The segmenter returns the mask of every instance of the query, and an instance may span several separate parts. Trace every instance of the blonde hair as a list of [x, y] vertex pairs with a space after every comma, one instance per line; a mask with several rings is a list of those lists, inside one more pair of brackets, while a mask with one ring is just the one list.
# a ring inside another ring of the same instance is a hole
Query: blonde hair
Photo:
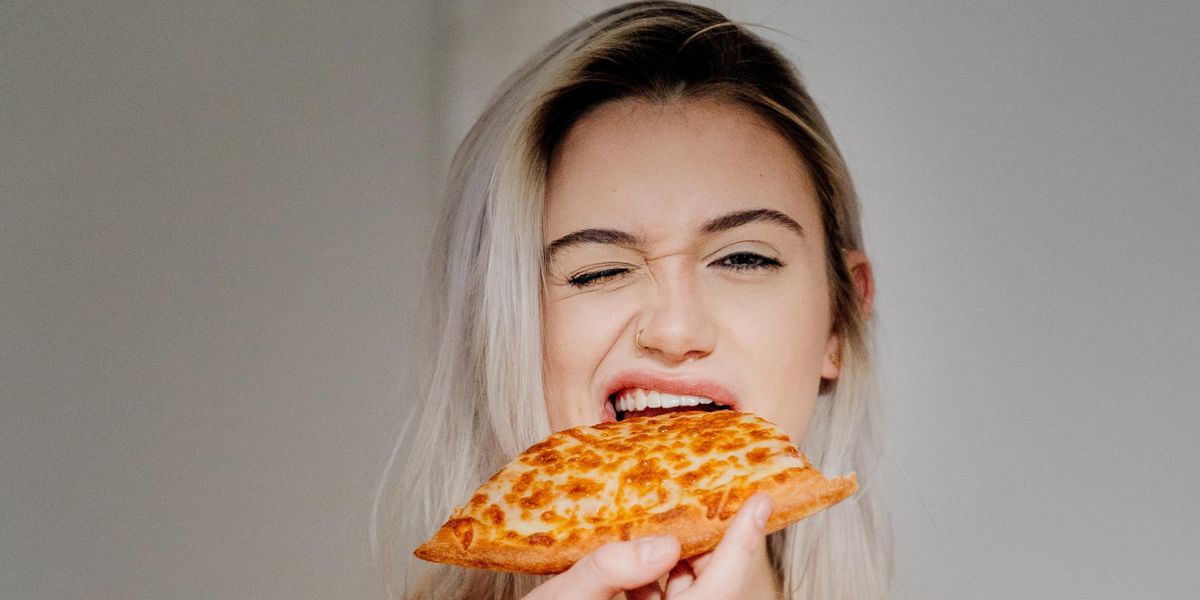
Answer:
[[601, 104], [628, 98], [664, 103], [710, 98], [749, 107], [790, 141], [809, 167], [817, 189], [827, 242], [827, 261], [835, 329], [843, 347], [840, 379], [826, 382], [801, 446], [816, 467], [835, 474], [856, 470], [863, 485], [854, 498], [769, 537], [768, 554], [787, 598], [868, 599], [886, 596], [891, 570], [889, 530], [880, 507], [874, 473], [879, 453], [877, 400], [870, 363], [870, 331], [843, 254], [862, 247], [857, 200], [843, 160], [820, 113], [786, 60], [760, 39], [711, 9], [657, 0], [620, 6], [589, 19], [556, 39], [510, 78], [466, 138], [452, 162], [444, 214], [431, 255], [425, 310], [432, 347], [419, 375], [423, 394], [403, 430], [376, 496], [371, 542], [393, 598], [519, 598], [536, 586], [540, 578], [433, 565], [413, 559], [411, 550], [435, 530], [452, 508], [515, 454], [549, 433], [541, 376], [540, 276], [542, 271], [541, 213], [547, 168], [560, 140], [577, 120]]

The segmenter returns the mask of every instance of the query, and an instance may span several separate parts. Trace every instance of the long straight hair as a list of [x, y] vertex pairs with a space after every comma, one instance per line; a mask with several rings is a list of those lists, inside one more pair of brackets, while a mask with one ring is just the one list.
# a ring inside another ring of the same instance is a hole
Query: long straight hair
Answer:
[[627, 98], [667, 104], [703, 99], [733, 103], [750, 108], [791, 142], [815, 181], [827, 243], [827, 269], [835, 329], [841, 343], [842, 367], [839, 379], [824, 384], [801, 448], [819, 469], [836, 474], [856, 470], [864, 485], [853, 498], [770, 536], [767, 552], [787, 599], [871, 599], [885, 597], [891, 574], [890, 535], [873, 480], [880, 448], [877, 395], [869, 359], [871, 334], [843, 255], [862, 246], [857, 200], [844, 162], [823, 119], [789, 63], [762, 40], [713, 10], [676, 2], [658, 1], [623, 5], [597, 15], [557, 38], [508, 80], [455, 154], [445, 195], [445, 210], [432, 251], [424, 303], [428, 362], [417, 369], [421, 400], [407, 420], [376, 494], [370, 539], [392, 598], [520, 598], [543, 579], [424, 563], [410, 554], [474, 488], [524, 448], [550, 433], [542, 389], [540, 282], [542, 270], [541, 223], [547, 170], [560, 142], [575, 122], [602, 104]]

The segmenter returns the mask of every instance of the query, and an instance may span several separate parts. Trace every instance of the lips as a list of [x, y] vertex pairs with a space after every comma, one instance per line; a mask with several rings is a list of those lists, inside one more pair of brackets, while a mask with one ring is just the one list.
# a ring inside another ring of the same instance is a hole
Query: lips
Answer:
[[690, 410], [700, 410], [709, 411], [736, 408], [737, 404], [734, 394], [721, 384], [711, 379], [695, 376], [667, 375], [649, 372], [626, 372], [615, 377], [607, 384], [603, 413], [603, 421], [617, 421], [636, 416], [650, 416], [663, 413]]

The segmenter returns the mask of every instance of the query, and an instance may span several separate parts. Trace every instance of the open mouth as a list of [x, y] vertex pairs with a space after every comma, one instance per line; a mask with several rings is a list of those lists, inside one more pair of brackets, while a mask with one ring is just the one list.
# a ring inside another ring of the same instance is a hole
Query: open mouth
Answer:
[[620, 421], [631, 418], [652, 416], [671, 412], [694, 411], [713, 411], [730, 409], [731, 407], [717, 402], [708, 397], [674, 394], [638, 388], [620, 390], [609, 396], [608, 400], [614, 412], [616, 421]]

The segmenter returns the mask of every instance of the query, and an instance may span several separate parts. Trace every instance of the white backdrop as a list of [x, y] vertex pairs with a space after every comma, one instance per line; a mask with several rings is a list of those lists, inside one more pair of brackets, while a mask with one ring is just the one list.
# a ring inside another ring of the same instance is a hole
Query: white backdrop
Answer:
[[[445, 160], [500, 80], [543, 42], [608, 1], [260, 3], [0, 3], [0, 598], [371, 598], [378, 593], [364, 535], [371, 493], [410, 395], [398, 384], [398, 367], [417, 346], [401, 325], [421, 269]], [[708, 3], [761, 28], [798, 63], [847, 156], [862, 195], [868, 246], [878, 278], [879, 353], [889, 446], [887, 486], [897, 534], [897, 598], [1193, 598], [1200, 587], [1200, 480], [1193, 462], [1200, 433], [1200, 92], [1200, 10], [1194, 2], [726, 2]]]

